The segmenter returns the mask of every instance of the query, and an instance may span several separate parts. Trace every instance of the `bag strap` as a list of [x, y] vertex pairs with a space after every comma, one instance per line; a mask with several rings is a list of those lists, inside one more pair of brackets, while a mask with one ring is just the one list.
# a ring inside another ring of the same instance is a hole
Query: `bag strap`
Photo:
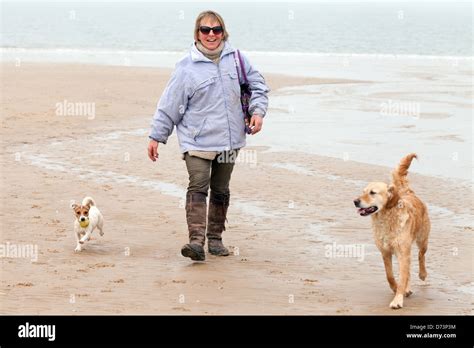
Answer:
[[[248, 81], [247, 76], [245, 70], [245, 66], [244, 64], [239, 50], [235, 50], [237, 51], [238, 63], [237, 65], [237, 59], [236, 62], [236, 67], [239, 79], [239, 82], [241, 78], [240, 75], [239, 70], [241, 70], [243, 79], [245, 85], [248, 85]], [[237, 68], [240, 66], [240, 69]], [[234, 53], [234, 57], [235, 59], [235, 55]]]

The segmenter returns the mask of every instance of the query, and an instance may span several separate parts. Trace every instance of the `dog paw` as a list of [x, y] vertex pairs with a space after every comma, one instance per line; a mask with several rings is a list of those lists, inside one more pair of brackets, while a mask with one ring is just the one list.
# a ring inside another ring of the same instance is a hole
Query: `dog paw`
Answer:
[[406, 290], [404, 294], [405, 297], [408, 297], [413, 294], [413, 291], [411, 290]]
[[394, 309], [398, 309], [403, 308], [403, 296], [401, 295], [396, 295], [392, 302], [390, 304], [390, 308]]
[[79, 246], [77, 246], [74, 251], [77, 252], [83, 251], [81, 250], [83, 249]]
[[101, 231], [99, 232], [100, 236], [103, 236], [105, 234], [103, 233], [105, 232]]
[[84, 244], [84, 240], [82, 239], [80, 240], [79, 241], [80, 244]]
[[425, 281], [425, 280], [427, 276], [427, 272], [420, 272], [419, 274], [419, 278], [423, 281]]

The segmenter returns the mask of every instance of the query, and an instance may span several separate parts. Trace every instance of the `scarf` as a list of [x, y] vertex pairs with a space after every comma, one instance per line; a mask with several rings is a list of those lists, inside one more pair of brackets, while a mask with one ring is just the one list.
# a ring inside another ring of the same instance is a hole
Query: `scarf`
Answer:
[[204, 46], [200, 41], [197, 41], [196, 44], [197, 49], [205, 56], [216, 64], [219, 63], [220, 57], [221, 54], [224, 47], [224, 41], [222, 40], [219, 46], [214, 50], [210, 50], [205, 47]]

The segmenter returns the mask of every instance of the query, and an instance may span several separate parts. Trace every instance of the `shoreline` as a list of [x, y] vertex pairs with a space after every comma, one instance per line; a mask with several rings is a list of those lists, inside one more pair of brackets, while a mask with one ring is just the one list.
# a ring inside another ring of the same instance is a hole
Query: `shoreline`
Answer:
[[[452, 59], [473, 60], [474, 55], [440, 55], [405, 53], [353, 53], [347, 52], [343, 53], [333, 52], [320, 52], [286, 51], [263, 51], [243, 50], [242, 52], [250, 55], [269, 56], [279, 55], [284, 56], [299, 56], [322, 57], [340, 57], [395, 58], [420, 59], [433, 59], [448, 60]], [[95, 54], [121, 54], [125, 53], [132, 54], [157, 55], [163, 54], [164, 55], [185, 55], [188, 51], [187, 49], [179, 50], [150, 50], [126, 49], [88, 48], [81, 48], [59, 47], [54, 48], [40, 47], [0, 47], [0, 53], [19, 53], [31, 51], [36, 53], [41, 52], [54, 52], [55, 54], [63, 52]], [[12, 60], [3, 60], [2, 63]]]

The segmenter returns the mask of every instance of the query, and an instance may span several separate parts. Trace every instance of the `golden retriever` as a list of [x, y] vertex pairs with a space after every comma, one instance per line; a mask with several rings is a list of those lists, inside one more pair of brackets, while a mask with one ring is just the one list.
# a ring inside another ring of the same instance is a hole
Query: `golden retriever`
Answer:
[[[403, 308], [403, 297], [413, 294], [410, 288], [410, 276], [411, 246], [415, 240], [419, 250], [418, 256], [419, 264], [419, 278], [424, 281], [427, 275], [425, 264], [425, 254], [427, 250], [430, 230], [430, 222], [426, 205], [418, 198], [409, 186], [407, 178], [408, 170], [412, 161], [417, 155], [413, 153], [403, 158], [396, 169], [392, 173], [392, 181], [390, 185], [380, 182], [369, 183], [361, 196], [354, 200], [354, 204], [358, 209], [358, 213], [362, 216], [371, 216], [374, 235], [376, 245], [382, 254], [389, 286], [396, 294], [389, 306], [393, 309]], [[399, 265], [399, 280], [398, 285], [394, 277], [392, 266], [392, 257], [393, 253], [397, 257]]]

